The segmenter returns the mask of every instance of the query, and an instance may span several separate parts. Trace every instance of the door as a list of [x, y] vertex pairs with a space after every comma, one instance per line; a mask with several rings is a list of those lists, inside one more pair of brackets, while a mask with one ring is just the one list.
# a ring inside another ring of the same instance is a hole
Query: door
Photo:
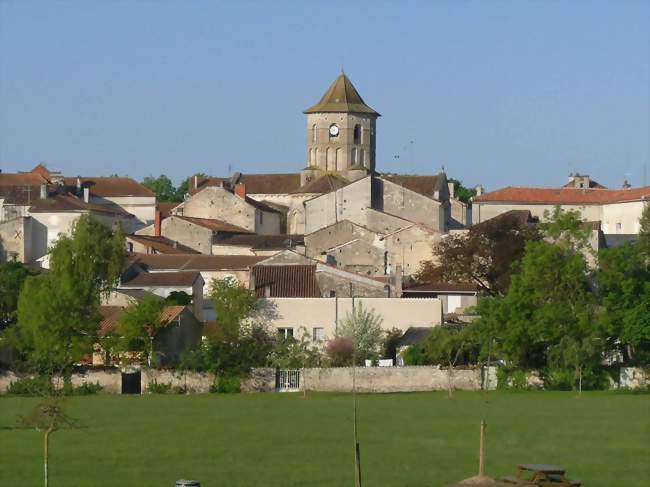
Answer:
[[122, 372], [121, 377], [121, 394], [141, 394], [141, 373], [138, 369], [137, 371]]

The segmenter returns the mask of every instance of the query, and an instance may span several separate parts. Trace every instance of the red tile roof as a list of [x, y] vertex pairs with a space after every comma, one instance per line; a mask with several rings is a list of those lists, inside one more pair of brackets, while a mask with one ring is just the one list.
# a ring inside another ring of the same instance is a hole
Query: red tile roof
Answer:
[[255, 250], [269, 250], [293, 248], [297, 245], [304, 245], [304, 235], [298, 235], [288, 234], [272, 235], [244, 234], [238, 235], [220, 235], [215, 238], [213, 243], [219, 245], [227, 245], [249, 247]]
[[175, 269], [180, 270], [203, 271], [230, 270], [246, 270], [251, 266], [268, 258], [261, 256], [233, 255], [219, 255], [187, 254], [183, 255], [175, 254], [135, 254], [131, 257], [130, 262], [139, 264], [148, 270], [171, 270]]
[[[127, 307], [115, 306], [100, 306], [99, 311], [102, 316], [98, 332], [99, 336], [105, 336], [116, 329], [119, 325], [119, 321], [123, 315]], [[163, 326], [170, 323], [178, 317], [187, 307], [180, 305], [173, 305], [164, 307], [160, 315], [160, 321]]]
[[107, 214], [127, 218], [131, 218], [135, 216], [125, 211], [120, 207], [115, 205], [107, 206], [89, 203], [85, 203], [84, 200], [69, 194], [55, 194], [43, 199], [40, 198], [32, 199], [32, 203], [29, 209], [30, 213], [89, 212]]
[[473, 198], [475, 202], [479, 203], [490, 202], [526, 203], [543, 204], [575, 204], [580, 205], [607, 204], [650, 199], [650, 186], [636, 188], [624, 189], [602, 189], [552, 188], [518, 187], [508, 187]]
[[[300, 173], [271, 173], [267, 174], [242, 174], [238, 181], [245, 184], [247, 193], [252, 194], [283, 194], [290, 193], [300, 188], [300, 183], [301, 177]], [[198, 185], [195, 189], [194, 178], [193, 176], [189, 178], [189, 193], [194, 194], [206, 187], [211, 186], [219, 186], [224, 182], [230, 181], [229, 177], [198, 178]]]
[[177, 202], [158, 202], [157, 205], [157, 209], [161, 214], [161, 218], [166, 218], [170, 216], [171, 214], [171, 210], [178, 206], [181, 203]]
[[[103, 197], [119, 197], [126, 196], [149, 197], [155, 197], [155, 193], [133, 179], [125, 177], [79, 177], [82, 185], [89, 188], [92, 195]], [[64, 179], [66, 186], [73, 187], [77, 187], [77, 177], [67, 177]]]
[[200, 253], [191, 248], [162, 236], [156, 236], [131, 234], [126, 236], [127, 241], [130, 240], [139, 243], [163, 254], [197, 254]]
[[200, 273], [195, 271], [180, 271], [176, 272], [142, 272], [137, 274], [129, 280], [122, 283], [120, 287], [134, 288], [155, 287], [189, 287], [193, 286], [197, 279], [201, 277]]
[[227, 232], [248, 234], [253, 233], [244, 228], [216, 219], [210, 219], [190, 217], [175, 215], [171, 215], [174, 217], [198, 225], [216, 232]]
[[321, 297], [320, 289], [315, 276], [316, 269], [316, 265], [273, 265], [267, 266], [261, 265], [253, 267], [253, 272], [256, 294], [260, 297], [266, 297], [266, 288], [269, 288], [269, 297]]

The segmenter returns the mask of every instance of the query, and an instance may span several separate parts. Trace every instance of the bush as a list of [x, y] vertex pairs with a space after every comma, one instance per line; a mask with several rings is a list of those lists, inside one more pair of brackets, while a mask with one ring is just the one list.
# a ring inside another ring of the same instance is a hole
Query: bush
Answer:
[[7, 390], [8, 394], [32, 396], [39, 396], [50, 395], [54, 393], [54, 389], [50, 379], [43, 377], [27, 377], [18, 379], [10, 384]]
[[517, 369], [509, 369], [505, 367], [499, 367], [497, 370], [497, 378], [498, 382], [497, 388], [504, 390], [519, 390], [519, 391], [532, 389], [528, 382], [528, 371]]
[[351, 366], [354, 353], [354, 346], [353, 342], [350, 338], [342, 337], [338, 337], [329, 341], [326, 346], [326, 352], [331, 361], [332, 365], [336, 367], [345, 366]]
[[103, 390], [103, 386], [101, 386], [98, 382], [92, 383], [86, 382], [81, 385], [73, 388], [72, 391], [72, 395], [78, 395], [82, 396], [89, 395], [93, 395]]
[[149, 382], [147, 387], [147, 391], [152, 394], [165, 394], [169, 393], [172, 389], [172, 385], [169, 383], [159, 383], [155, 380]]
[[211, 386], [211, 392], [224, 393], [241, 393], [241, 381], [239, 377], [226, 375], [218, 378], [215, 385]]
[[[562, 390], [566, 391], [573, 390], [577, 390], [577, 378], [575, 370], [570, 368], [558, 368], [545, 368], [543, 376], [545, 389], [552, 390]], [[582, 377], [582, 390], [605, 390], [609, 389], [610, 381], [610, 375], [608, 371], [601, 367], [592, 367], [584, 369]]]

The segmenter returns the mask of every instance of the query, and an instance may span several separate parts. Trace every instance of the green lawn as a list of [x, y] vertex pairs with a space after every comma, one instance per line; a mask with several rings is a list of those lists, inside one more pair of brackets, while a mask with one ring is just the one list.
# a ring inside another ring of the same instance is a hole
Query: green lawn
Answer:
[[[96, 486], [172, 487], [178, 478], [200, 479], [203, 487], [229, 486], [353, 486], [352, 396], [339, 394], [312, 394], [305, 400], [301, 394], [252, 394], [248, 395], [146, 396], [118, 396], [100, 395], [67, 399], [69, 414], [79, 421], [82, 428], [57, 432], [51, 439], [51, 487]], [[617, 393], [586, 393], [580, 400], [571, 393], [540, 392], [516, 393], [457, 393], [452, 400], [443, 393], [359, 395], [359, 429], [364, 485], [369, 487], [392, 486], [438, 486], [476, 474], [479, 425], [482, 416], [488, 421], [487, 472], [495, 476], [514, 473], [516, 464], [527, 462], [556, 463], [566, 467], [571, 477], [582, 479], [585, 487], [646, 486], [650, 477], [650, 395]], [[41, 481], [41, 435], [34, 431], [15, 429], [16, 416], [35, 403], [35, 398], [0, 397], [0, 485], [38, 486]]]

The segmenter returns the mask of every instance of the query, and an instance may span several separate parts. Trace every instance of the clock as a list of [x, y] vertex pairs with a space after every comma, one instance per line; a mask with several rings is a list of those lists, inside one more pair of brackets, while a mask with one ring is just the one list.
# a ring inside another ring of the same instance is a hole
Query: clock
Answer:
[[339, 133], [339, 129], [337, 125], [336, 124], [332, 124], [329, 128], [329, 130], [330, 136], [335, 137], [337, 137]]

